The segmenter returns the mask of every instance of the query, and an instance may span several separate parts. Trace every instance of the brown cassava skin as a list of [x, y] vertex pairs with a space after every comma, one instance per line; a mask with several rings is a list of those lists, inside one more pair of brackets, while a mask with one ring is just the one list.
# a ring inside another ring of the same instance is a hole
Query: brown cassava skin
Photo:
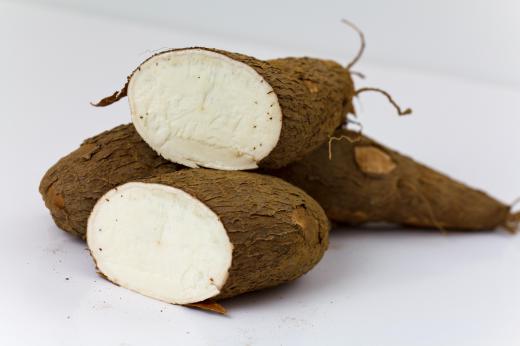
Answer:
[[[230, 58], [249, 65], [269, 83], [277, 96], [282, 112], [282, 127], [278, 143], [270, 154], [258, 163], [260, 167], [269, 168], [279, 168], [302, 158], [328, 140], [329, 136], [344, 122], [346, 114], [354, 112], [352, 101], [355, 93], [354, 86], [350, 73], [346, 68], [333, 61], [309, 58], [287, 58], [262, 61], [249, 56], [213, 49], [195, 47], [191, 48], [175, 49], [159, 53], [151, 57], [177, 50], [202, 49], [222, 54]], [[126, 96], [128, 82], [122, 90], [100, 101], [96, 106], [106, 106]], [[131, 80], [133, 74], [139, 71], [139, 66], [127, 79]]]
[[47, 171], [40, 183], [39, 190], [57, 226], [70, 233], [83, 237], [85, 236], [88, 217], [97, 200], [110, 189], [127, 182], [161, 173], [174, 171], [181, 167], [160, 157], [139, 137], [132, 124], [119, 126], [84, 141], [79, 148], [61, 159]]
[[335, 134], [336, 138], [346, 136], [355, 142], [344, 139], [331, 142], [331, 160], [329, 160], [329, 145], [325, 144], [304, 159], [277, 171], [269, 172], [303, 189], [319, 202], [331, 220], [339, 223], [358, 224], [369, 222], [387, 222], [424, 228], [468, 230], [490, 230], [502, 226], [511, 230], [515, 230], [517, 215], [510, 215], [510, 207], [480, 191], [460, 183], [366, 137], [339, 128]]
[[325, 213], [318, 203], [303, 191], [278, 178], [248, 172], [222, 171], [203, 169], [187, 169], [142, 180], [143, 182], [163, 184], [181, 189], [201, 201], [218, 215], [226, 230], [233, 246], [232, 263], [227, 280], [218, 295], [211, 300], [227, 298], [243, 293], [277, 285], [296, 279], [307, 272], [320, 261], [328, 245], [329, 223]]

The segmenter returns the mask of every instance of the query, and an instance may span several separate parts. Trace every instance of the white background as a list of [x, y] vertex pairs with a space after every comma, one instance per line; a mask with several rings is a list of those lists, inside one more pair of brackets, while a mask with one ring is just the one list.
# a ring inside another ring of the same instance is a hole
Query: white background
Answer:
[[253, 41], [271, 47], [277, 47], [280, 51], [300, 55], [310, 54], [327, 57], [331, 55], [347, 58], [356, 47], [352, 43], [352, 34], [339, 25], [339, 18], [348, 18], [359, 25], [370, 39], [365, 61], [392, 66], [425, 69], [435, 72], [481, 80], [520, 85], [520, 1], [516, 0], [343, 0], [264, 0], [257, 2], [242, 0], [222, 0], [218, 1], [198, 0], [181, 1], [163, 0], [24, 0], [34, 3], [45, 3], [89, 13], [124, 19], [137, 23], [163, 27], [173, 31], [181, 29], [202, 34], [210, 33], [242, 41]]
[[346, 63], [358, 47], [357, 37], [338, 22], [340, 17], [352, 18], [366, 31], [368, 43], [366, 59], [356, 68], [369, 76], [357, 85], [379, 86], [389, 90], [402, 105], [413, 107], [415, 115], [398, 119], [385, 99], [377, 95], [363, 95], [358, 109], [366, 132], [379, 140], [472, 185], [485, 189], [506, 203], [520, 195], [520, 143], [519, 6], [517, 1], [406, 2], [321, 2], [290, 6], [272, 1], [203, 6], [199, 3], [144, 4], [77, 0], [60, 7], [14, 2], [0, 2], [0, 97], [3, 123], [0, 144], [2, 193], [0, 212], [3, 238], [0, 244], [0, 345], [54, 345], [329, 345], [518, 345], [520, 341], [520, 238], [503, 232], [470, 234], [407, 230], [334, 230], [326, 257], [315, 269], [295, 283], [226, 301], [228, 318], [157, 302], [115, 286], [97, 277], [84, 243], [56, 229], [37, 192], [38, 180], [52, 163], [78, 146], [82, 139], [129, 120], [127, 105], [124, 101], [104, 109], [95, 109], [87, 104], [117, 89], [132, 68], [157, 48], [202, 45], [238, 51], [264, 58], [292, 55], [324, 56]]

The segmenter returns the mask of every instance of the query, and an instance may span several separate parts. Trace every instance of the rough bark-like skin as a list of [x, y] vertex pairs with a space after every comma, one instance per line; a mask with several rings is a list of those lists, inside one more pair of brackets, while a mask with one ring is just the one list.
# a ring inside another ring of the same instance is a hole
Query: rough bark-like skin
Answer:
[[[281, 177], [306, 191], [320, 203], [331, 220], [342, 223], [357, 224], [368, 222], [387, 222], [417, 227], [465, 230], [490, 230], [502, 226], [514, 231], [518, 216], [511, 215], [509, 207], [480, 191], [473, 189], [381, 145], [366, 137], [362, 137], [361, 140], [353, 143], [346, 139], [331, 142], [332, 159], [329, 160], [328, 144], [324, 145], [304, 159], [280, 170], [268, 173]], [[337, 130], [335, 137], [347, 136], [352, 139], [358, 136], [345, 130]]]
[[310, 270], [322, 257], [328, 245], [329, 223], [323, 210], [316, 201], [301, 190], [278, 178], [246, 172], [221, 171], [202, 169], [188, 169], [143, 180], [144, 182], [165, 184], [181, 189], [200, 200], [218, 215], [224, 226], [233, 245], [232, 265], [229, 271], [229, 276], [219, 295], [211, 299], [228, 298], [243, 293], [277, 285], [296, 279]]
[[259, 163], [259, 167], [272, 168], [278, 168], [301, 159], [327, 141], [336, 128], [344, 122], [347, 113], [353, 113], [352, 99], [354, 95], [354, 86], [348, 71], [337, 63], [330, 61], [308, 58], [287, 58], [267, 61], [262, 68], [256, 66], [251, 62], [247, 62], [270, 84], [277, 95], [282, 111], [282, 128], [279, 141], [271, 153]]
[[46, 172], [39, 186], [39, 190], [56, 224], [62, 229], [73, 234], [81, 236], [85, 236], [88, 217], [97, 200], [109, 190], [123, 183], [161, 173], [174, 171], [181, 167], [160, 157], [139, 137], [132, 124], [122, 125], [84, 141], [79, 148], [61, 159]]
[[[346, 114], [354, 112], [352, 101], [355, 93], [353, 81], [348, 70], [334, 61], [309, 58], [288, 58], [263, 61], [245, 55], [213, 49], [195, 47], [179, 49], [203, 49], [219, 53], [248, 65], [261, 75], [270, 84], [278, 98], [282, 111], [282, 129], [278, 143], [271, 153], [260, 162], [259, 166], [267, 168], [279, 168], [301, 159], [327, 141], [330, 135], [344, 122]], [[100, 101], [96, 106], [106, 106], [126, 96], [127, 84], [122, 90]], [[155, 55], [174, 51], [169, 50]], [[131, 74], [128, 79], [132, 78]]]

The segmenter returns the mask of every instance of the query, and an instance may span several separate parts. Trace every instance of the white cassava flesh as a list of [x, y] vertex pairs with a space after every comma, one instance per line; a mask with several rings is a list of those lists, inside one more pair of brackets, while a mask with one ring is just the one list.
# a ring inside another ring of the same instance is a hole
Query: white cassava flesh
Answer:
[[217, 295], [227, 279], [232, 259], [232, 245], [223, 225], [216, 214], [199, 200], [179, 189], [167, 185], [132, 182], [120, 186], [108, 192], [97, 202], [88, 221], [87, 234], [88, 246], [100, 272], [112, 282], [140, 293], [169, 303], [184, 304], [202, 301]]
[[231, 170], [253, 169], [258, 167], [257, 163], [267, 156], [275, 147], [280, 136], [282, 121], [282, 114], [276, 93], [260, 74], [247, 64], [232, 59], [222, 54], [201, 49], [187, 49], [168, 52], [156, 55], [145, 62], [133, 73], [128, 86], [128, 95], [133, 122], [138, 132], [151, 147], [166, 159], [191, 167], [201, 166], [218, 169]]

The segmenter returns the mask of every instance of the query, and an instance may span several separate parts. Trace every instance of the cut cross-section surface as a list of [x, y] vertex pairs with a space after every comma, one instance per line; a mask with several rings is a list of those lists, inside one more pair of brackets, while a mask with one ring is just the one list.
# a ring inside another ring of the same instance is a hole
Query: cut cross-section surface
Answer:
[[100, 199], [94, 208], [88, 222], [87, 237], [88, 245], [99, 271], [112, 282], [140, 293], [169, 303], [184, 304], [202, 301], [218, 295], [228, 276], [228, 271], [231, 265], [233, 248], [226, 231], [218, 216], [206, 205], [191, 195], [177, 188], [160, 184], [132, 182], [111, 190]]
[[128, 86], [128, 94], [133, 122], [138, 132], [151, 147], [166, 159], [191, 167], [201, 166], [227, 170], [240, 170], [257, 168], [259, 162], [275, 148], [279, 140], [282, 126], [282, 113], [276, 93], [266, 80], [250, 66], [220, 53], [202, 49], [184, 49], [171, 51], [156, 55], [145, 62], [133, 73]]

